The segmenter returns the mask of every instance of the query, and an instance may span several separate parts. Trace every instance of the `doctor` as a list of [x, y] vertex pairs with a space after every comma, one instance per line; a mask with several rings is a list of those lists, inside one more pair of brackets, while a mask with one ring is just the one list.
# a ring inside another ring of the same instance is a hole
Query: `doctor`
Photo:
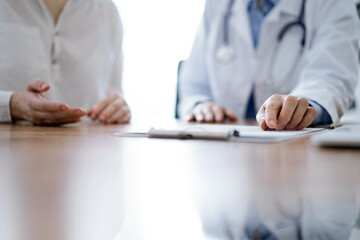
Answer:
[[228, 0], [224, 1], [207, 0], [204, 15], [189, 58], [184, 64], [180, 73], [180, 97], [179, 112], [181, 116], [189, 121], [208, 122], [223, 122], [226, 118], [233, 120], [240, 118], [256, 118], [262, 129], [290, 130], [294, 129], [299, 130], [313, 124], [329, 124], [338, 120], [351, 104], [358, 78], [358, 55], [359, 21], [355, 11], [354, 3], [350, 0]]

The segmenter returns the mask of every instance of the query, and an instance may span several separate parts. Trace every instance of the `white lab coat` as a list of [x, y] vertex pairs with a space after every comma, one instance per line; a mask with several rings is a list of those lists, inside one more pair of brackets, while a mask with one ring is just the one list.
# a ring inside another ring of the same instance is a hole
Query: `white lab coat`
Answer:
[[219, 47], [223, 45], [224, 17], [229, 1], [207, 0], [204, 15], [191, 52], [180, 73], [180, 99], [179, 110], [182, 117], [191, 111], [197, 102], [214, 101], [229, 107], [241, 118], [245, 116], [249, 98], [253, 87], [255, 91], [255, 106], [258, 110], [265, 100], [273, 94], [290, 94], [296, 96], [304, 96], [317, 102], [327, 110], [334, 123], [345, 112], [351, 103], [358, 80], [358, 56], [359, 50], [358, 41], [360, 28], [359, 21], [352, 0], [313, 0], [307, 1], [305, 13], [306, 35], [306, 44], [302, 53], [300, 42], [302, 38], [302, 31], [297, 27], [292, 28], [285, 36], [282, 42], [278, 44], [277, 37], [281, 29], [288, 23], [297, 19], [299, 16], [302, 0], [281, 0], [264, 19], [257, 49], [254, 49], [249, 19], [245, 0], [239, 0], [235, 2], [230, 20], [229, 41], [236, 53], [235, 60], [226, 63], [219, 61], [216, 56]]

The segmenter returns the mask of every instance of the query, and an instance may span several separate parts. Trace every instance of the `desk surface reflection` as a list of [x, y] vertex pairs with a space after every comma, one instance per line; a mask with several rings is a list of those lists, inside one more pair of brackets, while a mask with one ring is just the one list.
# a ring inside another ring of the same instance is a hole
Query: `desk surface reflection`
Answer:
[[26, 125], [0, 125], [0, 239], [25, 240], [132, 239], [198, 239], [231, 240], [261, 239], [274, 240], [308, 239], [315, 240], [332, 239], [337, 240], [360, 239], [357, 231], [357, 221], [360, 215], [360, 151], [348, 149], [322, 149], [311, 146], [308, 138], [276, 144], [256, 144], [232, 142], [202, 141], [188, 141], [136, 138], [120, 138], [112, 135], [115, 131], [144, 130], [152, 126], [151, 124], [133, 124], [125, 126], [106, 126], [90, 123], [84, 123], [63, 127], [41, 127]]

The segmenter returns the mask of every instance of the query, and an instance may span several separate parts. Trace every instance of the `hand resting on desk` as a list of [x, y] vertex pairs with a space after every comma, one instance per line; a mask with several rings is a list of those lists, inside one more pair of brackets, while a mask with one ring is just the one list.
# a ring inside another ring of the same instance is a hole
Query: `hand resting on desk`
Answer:
[[230, 119], [230, 121], [237, 121], [237, 117], [234, 112], [230, 109], [224, 106], [218, 104], [214, 102], [205, 102], [199, 104], [195, 107], [187, 118], [188, 123], [189, 122], [193, 121], [205, 123], [215, 123], [213, 122], [219, 123], [224, 122], [226, 118]]
[[89, 110], [87, 114], [93, 121], [98, 120], [103, 123], [109, 124], [116, 123], [122, 124], [130, 121], [131, 117], [131, 113], [129, 108], [126, 102], [123, 97], [120, 93], [114, 91], [109, 94], [104, 100], [96, 104]]
[[[275, 94], [266, 100], [259, 111], [256, 118], [259, 125], [263, 130], [274, 129], [279, 131], [284, 130], [300, 130], [306, 128], [312, 123], [318, 113], [315, 108], [309, 106], [309, 101], [305, 98], [299, 98], [289, 95], [281, 95]], [[224, 122], [226, 118], [236, 122], [237, 118], [234, 112], [230, 109], [213, 102], [205, 102], [197, 105], [191, 112], [187, 120], [190, 122], [194, 121], [204, 123], [219, 123]]]
[[287, 129], [288, 130], [300, 130], [305, 128], [311, 124], [315, 118], [317, 114], [317, 112], [315, 108], [309, 106], [309, 101], [305, 98], [299, 98], [289, 95], [281, 95], [275, 94], [266, 100], [260, 109], [257, 115], [257, 121], [260, 126], [263, 130], [271, 129], [275, 129], [279, 131]]

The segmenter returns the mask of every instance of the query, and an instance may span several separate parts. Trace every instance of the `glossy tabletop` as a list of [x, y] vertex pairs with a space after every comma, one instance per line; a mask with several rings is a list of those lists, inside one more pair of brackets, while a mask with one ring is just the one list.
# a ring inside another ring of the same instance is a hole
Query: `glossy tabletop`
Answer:
[[143, 131], [151, 127], [151, 123], [106, 126], [95, 123], [82, 123], [61, 127], [41, 127], [28, 124], [0, 125], [0, 239], [17, 240], [59, 240], [168, 239], [310, 239], [359, 239], [357, 227], [360, 214], [360, 149], [324, 149], [311, 146], [308, 137], [288, 142], [264, 144], [217, 141], [152, 139], [114, 136], [117, 131]]

